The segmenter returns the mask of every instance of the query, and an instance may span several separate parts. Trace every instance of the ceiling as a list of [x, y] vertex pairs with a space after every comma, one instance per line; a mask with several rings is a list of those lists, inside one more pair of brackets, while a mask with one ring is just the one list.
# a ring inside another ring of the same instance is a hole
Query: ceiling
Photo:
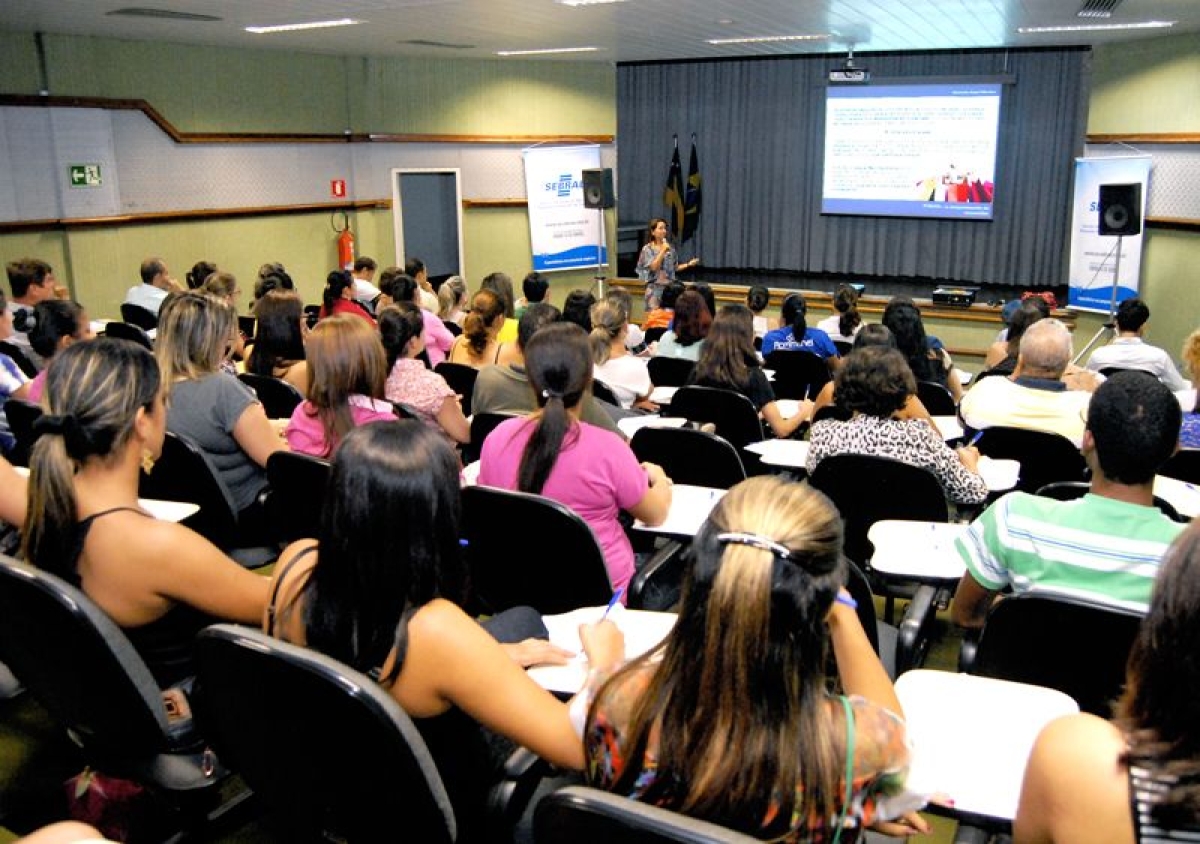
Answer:
[[[1109, 19], [1076, 17], [1085, 0], [635, 0], [606, 5], [568, 6], [554, 0], [0, 0], [0, 20], [4, 29], [91, 35], [138, 40], [349, 54], [495, 58], [496, 50], [529, 50], [563, 47], [597, 47], [596, 51], [541, 58], [613, 62], [816, 53], [891, 51], [1102, 44], [1180, 33], [1194, 34], [1200, 52], [1200, 0], [1086, 0], [1091, 5], [1115, 7]], [[1173, 28], [1021, 35], [1017, 27], [1151, 21], [1177, 21]], [[357, 26], [261, 35], [245, 32], [242, 27], [326, 20], [346, 17], [365, 21]], [[801, 34], [827, 35], [821, 40], [712, 46], [706, 39]], [[187, 20], [106, 14], [129, 7], [217, 17], [221, 20]]]

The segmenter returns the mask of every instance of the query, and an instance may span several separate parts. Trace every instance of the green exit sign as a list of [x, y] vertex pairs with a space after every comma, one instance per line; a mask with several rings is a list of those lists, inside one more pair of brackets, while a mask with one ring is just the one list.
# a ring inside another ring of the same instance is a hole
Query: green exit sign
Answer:
[[99, 164], [70, 164], [69, 171], [70, 187], [78, 188], [98, 187], [102, 185], [101, 169]]

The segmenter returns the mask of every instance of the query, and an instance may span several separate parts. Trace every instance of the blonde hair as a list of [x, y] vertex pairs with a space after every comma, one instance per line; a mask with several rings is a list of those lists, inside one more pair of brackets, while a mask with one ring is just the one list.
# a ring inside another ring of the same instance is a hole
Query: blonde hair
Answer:
[[234, 295], [238, 292], [238, 284], [234, 275], [227, 272], [215, 272], [206, 277], [201, 286], [200, 291], [207, 294], [232, 301]]
[[627, 326], [627, 315], [618, 305], [607, 300], [603, 300], [593, 305], [589, 312], [592, 328], [589, 336], [593, 362], [597, 365], [602, 365], [611, 358], [611, 344]]
[[1193, 379], [1200, 379], [1200, 328], [1192, 332], [1185, 340], [1182, 349], [1182, 358], [1186, 369]]
[[[610, 692], [661, 659], [632, 711], [622, 750], [627, 763], [608, 787], [619, 793], [639, 792], [639, 799], [768, 839], [789, 834], [794, 818], [836, 818], [844, 797], [840, 794], [846, 727], [830, 706], [825, 671], [829, 640], [826, 615], [844, 579], [841, 519], [829, 500], [809, 486], [761, 476], [738, 484], [723, 498], [695, 538], [677, 623], [663, 644], [623, 668], [597, 692], [585, 737], [589, 758], [600, 752], [594, 723]], [[657, 738], [655, 777], [648, 786], [643, 779], [652, 732]], [[728, 534], [749, 535], [757, 544], [737, 544]], [[768, 547], [768, 542], [781, 546], [786, 556]]]
[[444, 281], [438, 291], [439, 310], [438, 316], [444, 320], [451, 316], [455, 308], [462, 303], [466, 293], [466, 284], [460, 276], [452, 276]]
[[351, 395], [364, 395], [374, 399], [383, 399], [387, 372], [386, 354], [378, 333], [364, 320], [354, 315], [344, 314], [325, 318], [309, 334], [306, 349], [310, 380], [306, 397], [310, 406], [304, 411], [319, 419], [322, 425], [329, 455], [355, 425], [349, 402]]
[[155, 351], [167, 390], [177, 381], [198, 379], [217, 372], [237, 331], [236, 315], [231, 304], [226, 300], [197, 291], [171, 293], [164, 301], [160, 308]]

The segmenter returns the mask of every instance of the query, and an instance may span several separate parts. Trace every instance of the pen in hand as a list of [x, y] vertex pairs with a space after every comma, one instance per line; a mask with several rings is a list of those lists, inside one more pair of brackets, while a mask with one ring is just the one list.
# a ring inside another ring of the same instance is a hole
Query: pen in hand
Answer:
[[601, 621], [606, 620], [612, 610], [620, 600], [626, 588], [622, 586], [615, 591], [606, 608], [601, 618]]

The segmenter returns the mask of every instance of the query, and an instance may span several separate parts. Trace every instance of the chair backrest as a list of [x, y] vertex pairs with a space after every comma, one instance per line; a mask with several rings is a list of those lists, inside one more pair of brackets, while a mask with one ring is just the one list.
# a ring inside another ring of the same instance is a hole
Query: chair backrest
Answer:
[[953, 416], [957, 414], [957, 407], [949, 390], [941, 384], [929, 381], [917, 381], [917, 397], [932, 416]]
[[131, 322], [108, 322], [105, 327], [104, 334], [108, 337], [130, 341], [153, 351], [153, 343], [145, 329]]
[[288, 840], [322, 840], [318, 833], [329, 833], [329, 840], [364, 842], [380, 840], [380, 829], [401, 828], [405, 841], [452, 842], [457, 834], [455, 817], [431, 756], [412, 721], [384, 689], [367, 677], [322, 654], [276, 640], [256, 630], [222, 623], [200, 632], [196, 646], [201, 691], [196, 700], [197, 717], [205, 724], [206, 736], [228, 764], [237, 771], [289, 833]]
[[750, 443], [759, 442], [763, 439], [762, 427], [756, 409], [748, 397], [735, 391], [701, 386], [687, 386], [679, 389], [672, 398], [671, 415], [682, 417], [695, 422], [715, 424], [717, 434], [739, 449]]
[[1020, 463], [1020, 474], [1016, 490], [1033, 493], [1050, 483], [1058, 481], [1087, 481], [1087, 466], [1081, 453], [1068, 439], [1057, 434], [1009, 427], [994, 427], [984, 430], [977, 443], [978, 450], [984, 455], [997, 459], [1014, 459]]
[[6, 341], [0, 341], [0, 352], [8, 356], [28, 378], [35, 378], [38, 372], [37, 368], [29, 359], [21, 348], [10, 342]]
[[330, 475], [331, 464], [328, 460], [296, 452], [277, 451], [268, 458], [266, 469], [271, 492], [267, 500], [267, 515], [274, 539], [285, 544], [303, 538], [316, 536]]
[[0, 555], [0, 659], [59, 724], [72, 731], [93, 762], [117, 774], [124, 761], [152, 756], [169, 750], [166, 713], [159, 688], [147, 666], [118, 626], [78, 589], [52, 574]]
[[474, 597], [482, 610], [493, 613], [518, 605], [530, 605], [543, 614], [563, 613], [583, 606], [606, 604], [612, 594], [603, 553], [590, 527], [582, 518], [562, 504], [539, 495], [479, 486], [463, 489], [463, 534], [468, 543], [465, 549]]
[[841, 340], [833, 340], [834, 345], [838, 352], [840, 357], [844, 357], [851, 353], [853, 349], [853, 342]]
[[443, 377], [447, 383], [461, 398], [462, 409], [464, 416], [470, 416], [472, 412], [472, 399], [475, 382], [478, 374], [478, 369], [466, 365], [444, 361], [434, 367], [434, 371]]
[[644, 342], [648, 344], [656, 342], [665, 334], [668, 329], [665, 327], [652, 327], [644, 330]]
[[199, 511], [181, 522], [223, 549], [228, 550], [233, 547], [236, 535], [237, 513], [233, 500], [210, 460], [196, 445], [180, 435], [167, 431], [160, 456], [149, 474], [142, 472], [139, 485], [139, 497], [188, 502], [199, 505]]
[[120, 313], [124, 322], [148, 331], [157, 327], [158, 321], [157, 314], [144, 307], [130, 303], [123, 303], [120, 307]]
[[973, 662], [959, 668], [974, 674], [1044, 686], [1060, 690], [1072, 697], [1084, 711], [1109, 718], [1111, 702], [1119, 695], [1124, 682], [1126, 662], [1142, 618], [1140, 614], [1109, 607], [1103, 607], [1062, 597], [1025, 593], [994, 602], [975, 649]]
[[828, 496], [840, 512], [844, 525], [844, 553], [852, 560], [868, 562], [873, 555], [874, 548], [867, 538], [868, 531], [875, 522], [886, 519], [900, 519], [939, 522], [947, 522], [949, 513], [943, 488], [935, 476], [927, 470], [888, 458], [853, 454], [843, 454], [824, 458], [810, 475], [810, 484]]
[[618, 841], [639, 844], [762, 844], [759, 839], [710, 823], [698, 820], [622, 796], [583, 786], [568, 786], [543, 797], [536, 808], [534, 819], [534, 840], [539, 844], [607, 844]]
[[11, 397], [4, 404], [4, 412], [15, 441], [15, 447], [7, 457], [14, 465], [27, 466], [34, 441], [33, 424], [44, 412], [39, 405]]
[[462, 456], [464, 464], [479, 461], [484, 441], [489, 434], [503, 422], [514, 417], [513, 415], [497, 413], [476, 413], [471, 416], [470, 429], [470, 442], [462, 447]]
[[[1082, 497], [1090, 491], [1090, 484], [1082, 481], [1059, 481], [1044, 486], [1036, 491], [1036, 495], [1062, 501], [1074, 500]], [[1159, 496], [1153, 496], [1153, 503], [1163, 514], [1174, 521], [1186, 523], [1190, 520], [1181, 515], [1171, 503]]]
[[303, 308], [306, 323], [309, 329], [313, 328], [319, 319], [320, 312], [322, 308], [322, 304], [306, 304]]
[[1099, 370], [1100, 374], [1106, 378], [1110, 378], [1119, 373], [1124, 372], [1139, 372], [1153, 375], [1153, 373], [1141, 368], [1134, 367], [1110, 366]]
[[880, 653], [878, 622], [874, 601], [874, 597], [867, 577], [860, 567], [850, 559], [846, 557], [847, 575], [846, 589], [856, 604], [856, 614], [876, 654]]
[[737, 450], [727, 441], [719, 436], [695, 429], [643, 427], [636, 432], [629, 444], [639, 461], [658, 463], [674, 483], [728, 489], [746, 478], [746, 471]]
[[268, 418], [275, 419], [288, 419], [304, 398], [295, 386], [279, 378], [249, 373], [239, 373], [238, 378], [253, 390], [261, 403]]
[[257, 319], [251, 315], [239, 315], [237, 319], [240, 332], [248, 343], [253, 341], [256, 335]]
[[764, 357], [764, 368], [776, 372], [772, 386], [777, 397], [788, 399], [815, 399], [825, 384], [831, 380], [828, 364], [824, 358], [810, 352], [797, 350], [775, 350]]
[[1164, 463], [1159, 469], [1158, 474], [1178, 479], [1190, 483], [1200, 485], [1200, 449], [1192, 449], [1181, 449]]
[[605, 402], [616, 407], [620, 407], [620, 403], [609, 386], [600, 380], [593, 380], [591, 389], [594, 399]]
[[450, 334], [456, 337], [462, 335], [462, 327], [458, 324], [452, 321], [443, 320], [443, 324]]
[[695, 367], [695, 362], [687, 359], [662, 356], [650, 357], [647, 363], [647, 370], [651, 381], [655, 386], [680, 387], [687, 383], [688, 379]]

